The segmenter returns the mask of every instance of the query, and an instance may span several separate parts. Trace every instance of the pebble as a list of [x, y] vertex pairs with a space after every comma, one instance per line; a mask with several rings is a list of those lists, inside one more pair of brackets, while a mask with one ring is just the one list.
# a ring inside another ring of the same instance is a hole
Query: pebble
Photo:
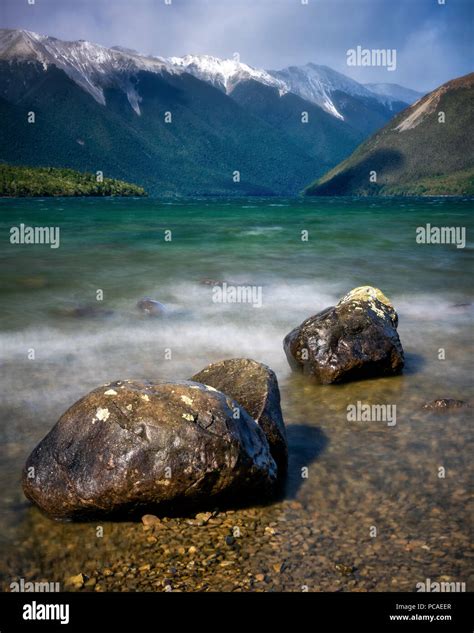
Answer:
[[65, 585], [68, 586], [74, 586], [75, 588], [79, 588], [83, 586], [86, 580], [86, 578], [84, 574], [80, 573], [79, 574], [71, 576], [66, 580]]
[[157, 516], [149, 514], [145, 514], [147, 515], [142, 516], [142, 522], [145, 527], [154, 527], [161, 524], [161, 521]]
[[203, 513], [199, 513], [195, 515], [195, 518], [198, 523], [198, 525], [205, 525], [212, 518], [213, 514], [212, 512], [207, 512]]

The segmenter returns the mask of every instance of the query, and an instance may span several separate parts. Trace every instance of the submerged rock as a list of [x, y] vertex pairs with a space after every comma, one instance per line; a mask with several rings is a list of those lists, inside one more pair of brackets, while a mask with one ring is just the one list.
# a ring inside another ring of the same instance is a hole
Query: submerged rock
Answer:
[[219, 286], [223, 284], [224, 283], [223, 281], [210, 278], [204, 278], [199, 281], [200, 286], [201, 285], [210, 286]]
[[[46, 513], [55, 518], [72, 519], [140, 512], [159, 509], [174, 511], [182, 507], [215, 504], [215, 499], [229, 498], [233, 500], [264, 496], [271, 490], [276, 479], [276, 466], [263, 431], [244, 409], [227, 395], [196, 382], [158, 383], [119, 381], [94, 390], [73, 405], [32, 452], [24, 469], [22, 482], [25, 495]], [[239, 417], [233, 417], [238, 409]]]
[[353, 290], [343, 297], [336, 306], [328, 308], [306, 320], [287, 335], [284, 340], [284, 349], [290, 366], [295, 370], [301, 370], [306, 374], [314, 376], [321, 384], [328, 384], [400, 373], [404, 365], [403, 349], [397, 332], [398, 316], [393, 306], [380, 290], [369, 286], [363, 286]]
[[162, 316], [165, 314], [166, 310], [165, 306], [161, 303], [148, 297], [145, 297], [137, 302], [137, 309], [141, 312], [147, 316]]
[[468, 408], [469, 404], [465, 401], [448, 398], [445, 398], [434, 400], [424, 405], [424, 409], [439, 411], [445, 411], [443, 410], [453, 409]]
[[56, 312], [59, 316], [77, 318], [94, 318], [109, 317], [114, 314], [113, 310], [94, 305], [78, 305], [77, 306], [73, 306], [58, 308]]
[[193, 376], [191, 380], [208, 385], [226, 394], [241, 405], [259, 425], [267, 437], [271, 453], [278, 467], [278, 475], [282, 476], [287, 470], [288, 455], [286, 432], [280, 405], [280, 395], [277, 378], [274, 372], [267, 366], [250, 359], [239, 358], [226, 360], [211, 364]]

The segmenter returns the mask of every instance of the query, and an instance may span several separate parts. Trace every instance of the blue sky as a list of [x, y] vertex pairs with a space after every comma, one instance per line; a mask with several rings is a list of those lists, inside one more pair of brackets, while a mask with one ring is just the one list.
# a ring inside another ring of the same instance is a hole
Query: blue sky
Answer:
[[[29, 5], [27, 0], [0, 0], [0, 26], [12, 28], [23, 28], [65, 39], [85, 39], [108, 46], [120, 45], [136, 49], [143, 53], [166, 56], [190, 53], [229, 57], [238, 51], [242, 61], [258, 67], [274, 69], [311, 62], [325, 64], [362, 82], [393, 82], [425, 92], [450, 79], [472, 71], [474, 54], [474, 0], [446, 0], [444, 5], [437, 0], [309, 0], [306, 6], [300, 0], [171, 0], [171, 5], [166, 5], [164, 0], [35, 0], [35, 5]], [[397, 49], [397, 68], [393, 73], [384, 68], [346, 66], [346, 51], [359, 45], [365, 48]]]

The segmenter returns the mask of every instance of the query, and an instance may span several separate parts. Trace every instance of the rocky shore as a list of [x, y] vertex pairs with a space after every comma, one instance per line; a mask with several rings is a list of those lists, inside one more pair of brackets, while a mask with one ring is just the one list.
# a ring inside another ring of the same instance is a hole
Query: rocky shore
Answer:
[[[344, 406], [330, 406], [330, 396], [323, 392], [316, 400], [311, 383], [304, 389], [304, 376], [284, 385], [282, 397], [294, 411], [287, 429], [290, 454], [286, 498], [264, 506], [199, 512], [187, 517], [166, 517], [133, 521], [53, 522], [36, 508], [25, 504], [24, 517], [15, 541], [5, 550], [1, 572], [2, 589], [8, 590], [12, 580], [57, 581], [67, 591], [416, 591], [416, 583], [427, 578], [466, 582], [468, 588], [474, 586], [469, 554], [469, 477], [460, 460], [469, 416], [462, 410], [444, 415], [424, 411], [414, 398], [407, 398], [398, 415], [405, 421], [393, 429], [387, 427], [366, 432], [344, 422]], [[450, 465], [447, 479], [438, 479], [437, 466], [441, 461]], [[322, 421], [318, 427], [306, 424], [310, 410]], [[296, 385], [303, 390], [305, 399], [293, 400]], [[366, 394], [373, 393], [375, 381], [367, 381]], [[443, 440], [447, 426], [452, 437], [448, 445]], [[301, 478], [301, 467], [308, 466], [308, 478]], [[392, 387], [385, 384], [381, 386], [389, 398]], [[371, 525], [377, 528], [377, 536], [371, 536]], [[415, 444], [423, 447], [422, 453], [413, 449]]]
[[[309, 347], [315, 354], [308, 356], [316, 370], [327, 339], [333, 351], [351, 349], [357, 362], [347, 366], [347, 353], [335, 381], [298, 369], [279, 386], [272, 369], [249, 359], [219, 360], [183, 381], [117, 381], [95, 389], [70, 408], [32, 453], [25, 467], [23, 483], [27, 496], [51, 516], [76, 519], [71, 522], [54, 521], [19, 497], [13, 502], [22, 507], [23, 519], [2, 558], [0, 577], [4, 591], [18, 578], [59, 582], [66, 591], [416, 591], [416, 583], [428, 578], [470, 582], [468, 518], [469, 482], [461, 459], [470, 408], [454, 398], [437, 399], [425, 407], [412, 383], [399, 374], [405, 360], [396, 329], [398, 320], [395, 309], [379, 290], [365, 287], [352, 291], [333, 308], [307, 320], [309, 325], [295, 329], [303, 344], [290, 360]], [[404, 422], [391, 427], [347, 421], [346, 405], [357, 399], [398, 402], [398, 419]], [[370, 361], [370, 337], [374, 331], [387, 343], [363, 382], [353, 382], [352, 368]], [[439, 477], [439, 467], [449, 464], [448, 477]], [[110, 518], [117, 509], [124, 514], [119, 522]], [[169, 464], [172, 475], [170, 483], [163, 485]], [[330, 327], [320, 327], [330, 313]], [[168, 450], [178, 438], [179, 450]], [[337, 387], [320, 382], [341, 382]]]

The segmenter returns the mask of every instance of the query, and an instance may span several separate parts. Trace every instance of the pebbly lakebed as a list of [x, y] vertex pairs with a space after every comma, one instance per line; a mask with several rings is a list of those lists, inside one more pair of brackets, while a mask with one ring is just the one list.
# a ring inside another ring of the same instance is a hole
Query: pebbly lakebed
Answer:
[[[262, 199], [162, 202], [150, 199], [0, 200], [1, 249], [0, 360], [2, 367], [0, 486], [1, 580], [3, 590], [16, 580], [59, 582], [61, 587], [91, 591], [112, 590], [413, 591], [425, 579], [473, 583], [470, 553], [470, 455], [472, 451], [472, 409], [437, 412], [424, 411], [423, 404], [436, 398], [472, 399], [472, 201], [467, 199], [327, 199], [311, 200]], [[266, 505], [241, 508], [202, 508], [207, 514], [163, 518], [150, 525], [131, 522], [60, 523], [46, 518], [24, 498], [20, 484], [21, 469], [30, 451], [72, 403], [98, 385], [118, 379], [155, 380], [190, 377], [209, 363], [231, 357], [249, 357], [269, 365], [278, 375], [289, 446], [289, 474], [284, 498]], [[391, 299], [399, 315], [399, 331], [407, 363], [401, 376], [324, 386], [290, 370], [282, 346], [284, 336], [307, 317], [335, 303], [353, 287], [369, 284], [380, 288]], [[9, 243], [10, 228], [21, 225], [60, 227], [60, 247]], [[396, 425], [381, 421], [348, 421], [347, 407], [359, 403], [396, 405]], [[417, 228], [427, 226], [466, 228], [466, 245], [416, 243]], [[214, 281], [253, 288], [255, 303], [219, 302]], [[136, 311], [136, 302], [147, 295], [167, 306], [164, 318], [148, 318]]]

